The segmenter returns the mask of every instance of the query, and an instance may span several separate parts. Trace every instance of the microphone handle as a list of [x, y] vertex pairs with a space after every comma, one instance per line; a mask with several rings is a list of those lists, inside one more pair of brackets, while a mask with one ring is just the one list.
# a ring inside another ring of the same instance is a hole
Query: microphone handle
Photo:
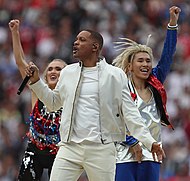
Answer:
[[17, 93], [19, 96], [25, 87], [30, 78], [30, 76], [26, 76], [23, 80], [22, 83], [19, 88], [17, 92]]

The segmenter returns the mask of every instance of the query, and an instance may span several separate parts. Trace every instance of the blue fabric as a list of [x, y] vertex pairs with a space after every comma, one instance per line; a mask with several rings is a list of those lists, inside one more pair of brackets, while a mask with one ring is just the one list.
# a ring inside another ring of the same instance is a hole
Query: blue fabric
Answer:
[[117, 163], [116, 166], [116, 174], [115, 181], [159, 181], [160, 163], [149, 161], [144, 161], [140, 163], [135, 162], [121, 163]]
[[121, 143], [124, 144], [125, 146], [125, 144], [129, 146], [130, 146], [136, 143], [137, 142], [139, 141], [132, 136], [130, 136], [126, 135], [126, 141]]
[[166, 38], [164, 44], [164, 46], [161, 57], [156, 67], [152, 69], [152, 74], [156, 77], [157, 77], [160, 82], [163, 83], [164, 83], [166, 77], [170, 71], [171, 64], [173, 63], [173, 57], [176, 49], [177, 37], [177, 30], [167, 30]]

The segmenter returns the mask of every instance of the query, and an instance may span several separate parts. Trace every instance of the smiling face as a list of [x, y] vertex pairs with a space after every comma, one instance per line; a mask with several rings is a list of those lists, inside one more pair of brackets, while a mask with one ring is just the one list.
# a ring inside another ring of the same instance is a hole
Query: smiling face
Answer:
[[136, 53], [132, 61], [129, 65], [129, 70], [131, 71], [133, 78], [135, 78], [145, 80], [148, 78], [152, 70], [152, 60], [150, 59], [150, 55], [146, 52], [138, 52], [140, 53]]
[[58, 81], [58, 79], [60, 75], [60, 71], [64, 68], [66, 64], [63, 61], [53, 60], [48, 66], [46, 70], [45, 79], [49, 87], [49, 88], [54, 89]]

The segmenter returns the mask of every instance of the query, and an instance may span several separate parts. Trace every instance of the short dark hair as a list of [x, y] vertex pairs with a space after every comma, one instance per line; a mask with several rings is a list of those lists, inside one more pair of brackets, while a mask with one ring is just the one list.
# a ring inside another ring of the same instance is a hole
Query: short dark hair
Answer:
[[100, 51], [102, 49], [103, 45], [103, 39], [102, 35], [98, 32], [88, 29], [83, 30], [85, 31], [89, 31], [87, 32], [91, 33], [92, 38], [96, 40], [98, 43], [100, 47]]

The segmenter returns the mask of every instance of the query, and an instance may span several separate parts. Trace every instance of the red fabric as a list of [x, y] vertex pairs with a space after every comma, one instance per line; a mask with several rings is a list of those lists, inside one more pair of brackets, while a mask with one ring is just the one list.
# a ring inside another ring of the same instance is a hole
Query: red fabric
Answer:
[[[169, 116], [167, 112], [166, 105], [167, 99], [167, 95], [165, 89], [163, 85], [155, 76], [151, 74], [148, 79], [149, 80], [147, 80], [149, 84], [153, 86], [159, 93], [161, 96], [162, 101], [164, 110], [166, 115], [167, 119], [169, 119]], [[171, 127], [170, 128], [174, 129], [172, 125], [171, 124], [167, 126]]]
[[[26, 134], [28, 138], [32, 141], [33, 145], [34, 143], [38, 149], [43, 150], [47, 149], [51, 150], [50, 154], [56, 154], [58, 150], [58, 148], [56, 145], [56, 143], [49, 141], [47, 143], [46, 136], [47, 135], [51, 135], [55, 134], [55, 135], [59, 136], [59, 126], [60, 118], [61, 110], [59, 114], [53, 118], [50, 115], [50, 113], [45, 114], [45, 117], [42, 112], [38, 110], [39, 102], [40, 101], [37, 101], [34, 108], [31, 113], [30, 116], [29, 122], [30, 126], [34, 128], [34, 129], [31, 133], [31, 130]], [[44, 138], [37, 138], [35, 133], [38, 133], [44, 135]], [[54, 122], [53, 126], [55, 126], [52, 129], [51, 123]], [[34, 136], [35, 134], [35, 138]]]
[[[148, 83], [153, 86], [153, 87], [157, 89], [157, 90], [161, 96], [164, 109], [166, 113], [167, 113], [166, 108], [167, 97], [165, 89], [161, 82], [154, 76], [151, 74], [148, 79]], [[168, 114], [165, 115], [167, 115], [167, 118], [169, 118]]]

